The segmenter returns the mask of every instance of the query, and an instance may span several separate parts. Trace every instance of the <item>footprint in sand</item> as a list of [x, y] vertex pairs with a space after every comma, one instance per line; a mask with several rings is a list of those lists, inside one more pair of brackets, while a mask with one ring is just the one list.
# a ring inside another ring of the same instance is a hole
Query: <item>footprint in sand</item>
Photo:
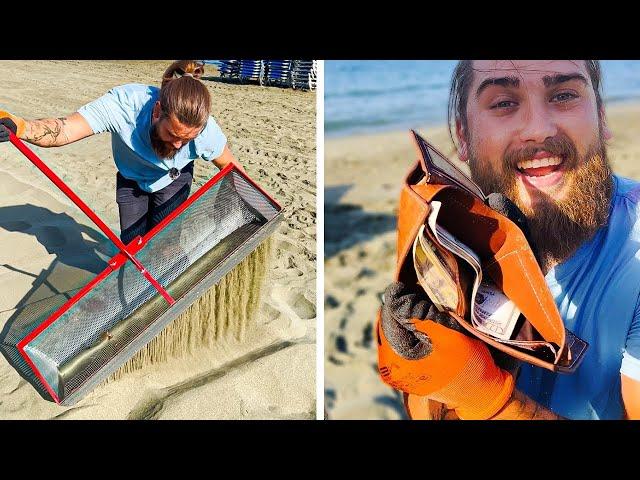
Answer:
[[325, 301], [325, 306], [332, 309], [337, 308], [340, 304], [340, 303], [334, 296], [330, 294], [326, 296]]
[[315, 306], [300, 293], [293, 295], [289, 296], [288, 301], [289, 305], [294, 312], [302, 319], [312, 319], [316, 317], [316, 310]]
[[315, 305], [306, 298], [302, 293], [289, 290], [281, 287], [276, 287], [273, 292], [273, 298], [278, 302], [282, 304], [286, 304], [289, 309], [293, 311], [300, 319], [307, 320], [312, 319], [316, 317], [316, 310]]
[[266, 300], [261, 306], [261, 310], [263, 315], [269, 321], [273, 321], [278, 319], [282, 316], [282, 312], [272, 305]]

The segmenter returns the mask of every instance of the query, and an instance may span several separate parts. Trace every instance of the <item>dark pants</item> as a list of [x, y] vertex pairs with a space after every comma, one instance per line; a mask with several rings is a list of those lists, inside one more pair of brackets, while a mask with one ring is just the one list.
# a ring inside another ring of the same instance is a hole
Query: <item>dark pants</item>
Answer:
[[119, 208], [121, 233], [120, 237], [125, 245], [139, 235], [143, 236], [188, 198], [193, 178], [194, 162], [191, 162], [181, 170], [181, 175], [165, 188], [153, 193], [142, 191], [136, 182], [125, 178], [118, 171], [117, 180], [116, 200]]

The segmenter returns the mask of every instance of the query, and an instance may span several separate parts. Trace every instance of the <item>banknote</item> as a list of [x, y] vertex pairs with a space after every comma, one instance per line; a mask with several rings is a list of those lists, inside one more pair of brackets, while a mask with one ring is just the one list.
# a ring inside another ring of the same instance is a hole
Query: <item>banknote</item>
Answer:
[[520, 315], [520, 311], [512, 301], [507, 297], [494, 285], [484, 281], [478, 287], [473, 305], [474, 311], [474, 325], [478, 330], [503, 340], [509, 340], [512, 336], [517, 322]]
[[418, 281], [436, 307], [441, 311], [455, 311], [459, 301], [457, 285], [454, 279], [452, 273], [447, 266], [446, 262], [431, 241], [425, 234], [423, 225], [420, 229], [413, 245], [413, 259]]
[[432, 209], [427, 222], [428, 227], [440, 244], [456, 256], [469, 264], [475, 273], [471, 295], [471, 302], [472, 308], [470, 314], [471, 322], [475, 328], [497, 339], [510, 342], [520, 314], [519, 310], [513, 302], [487, 278], [483, 278], [483, 274], [480, 259], [474, 251], [437, 223], [437, 218], [442, 206], [440, 202], [434, 201], [431, 204]]

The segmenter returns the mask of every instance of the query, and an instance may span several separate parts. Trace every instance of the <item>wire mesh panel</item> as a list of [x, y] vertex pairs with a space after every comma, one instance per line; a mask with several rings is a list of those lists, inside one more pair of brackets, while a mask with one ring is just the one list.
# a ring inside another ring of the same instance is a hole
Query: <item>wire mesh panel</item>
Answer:
[[2, 341], [0, 348], [7, 359], [38, 392], [45, 398], [49, 396], [46, 386], [35, 374], [21, 354], [17, 347], [18, 343], [25, 338], [36, 328], [63, 306], [69, 299], [67, 295], [59, 294], [16, 309], [6, 323], [2, 333]]
[[53, 312], [51, 307], [37, 315], [14, 322], [5, 338], [5, 345], [18, 352], [37, 378], [56, 401], [66, 403], [71, 397], [75, 402], [93, 386], [131, 357], [195, 300], [194, 289], [200, 292], [217, 281], [255, 248], [274, 229], [273, 225], [280, 217], [280, 207], [233, 166], [206, 184], [154, 230], [138, 241], [136, 257], [178, 303], [172, 307], [128, 260], [117, 268], [105, 270], [77, 295]]

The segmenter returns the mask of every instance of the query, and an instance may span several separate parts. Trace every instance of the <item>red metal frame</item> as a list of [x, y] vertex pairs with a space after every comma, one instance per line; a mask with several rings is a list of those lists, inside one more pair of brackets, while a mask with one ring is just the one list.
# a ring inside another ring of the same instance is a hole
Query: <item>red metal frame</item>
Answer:
[[[124, 249], [109, 260], [108, 267], [99, 274], [49, 317], [17, 344], [18, 351], [56, 403], [61, 403], [59, 398], [34, 364], [24, 349], [26, 345], [57, 320], [98, 284], [112, 273], [122, 267], [128, 259], [139, 252], [153, 237], [202, 196], [215, 184], [234, 170], [270, 200], [278, 210], [282, 209], [279, 203], [258, 185], [234, 164], [230, 163], [219, 172], [159, 223], [143, 237], [138, 236], [127, 245]], [[60, 180], [65, 189], [69, 188]], [[45, 164], [44, 169], [48, 170]], [[56, 179], [55, 174], [51, 173]]]
[[124, 244], [104, 222], [58, 177], [46, 164], [15, 135], [9, 129], [9, 141], [41, 171], [77, 206], [93, 221], [96, 225], [118, 248], [135, 266], [159, 292], [171, 306], [176, 302], [157, 281], [135, 257], [129, 252]]

